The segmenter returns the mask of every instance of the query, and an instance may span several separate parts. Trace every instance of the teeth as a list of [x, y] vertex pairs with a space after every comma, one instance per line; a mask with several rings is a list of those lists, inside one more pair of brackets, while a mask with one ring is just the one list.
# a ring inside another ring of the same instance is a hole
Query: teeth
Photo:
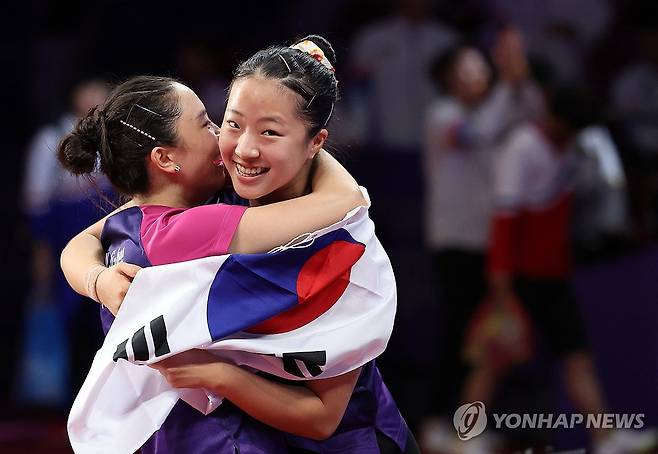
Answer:
[[255, 176], [260, 174], [267, 170], [268, 169], [257, 167], [259, 168], [247, 168], [237, 163], [236, 164], [236, 168], [239, 174], [243, 176]]

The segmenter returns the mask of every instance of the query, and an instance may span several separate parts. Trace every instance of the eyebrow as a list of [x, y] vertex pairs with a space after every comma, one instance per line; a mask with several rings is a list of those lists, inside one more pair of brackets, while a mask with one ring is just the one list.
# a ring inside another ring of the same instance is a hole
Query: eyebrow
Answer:
[[269, 116], [267, 117], [263, 117], [259, 119], [259, 121], [266, 122], [268, 121], [273, 122], [279, 124], [283, 124], [283, 121], [277, 116]]
[[207, 116], [207, 110], [204, 109], [204, 110], [199, 113], [195, 118], [195, 119], [199, 119], [203, 117]]
[[[261, 122], [266, 122], [268, 121], [276, 123], [282, 125], [286, 123], [282, 120], [282, 118], [276, 115], [271, 115], [273, 116], [268, 116], [259, 118], [258, 121]], [[237, 115], [240, 116], [244, 117], [244, 114], [237, 110], [230, 108], [228, 111]]]

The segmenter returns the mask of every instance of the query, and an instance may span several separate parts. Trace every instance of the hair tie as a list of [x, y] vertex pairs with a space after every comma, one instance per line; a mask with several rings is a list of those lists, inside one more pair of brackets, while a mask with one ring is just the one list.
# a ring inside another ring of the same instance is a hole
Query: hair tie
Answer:
[[316, 45], [313, 41], [309, 40], [304, 40], [300, 42], [290, 47], [290, 48], [299, 50], [303, 52], [307, 53], [328, 69], [333, 72], [335, 72], [335, 69], [331, 63], [326, 57], [324, 53], [320, 47]]

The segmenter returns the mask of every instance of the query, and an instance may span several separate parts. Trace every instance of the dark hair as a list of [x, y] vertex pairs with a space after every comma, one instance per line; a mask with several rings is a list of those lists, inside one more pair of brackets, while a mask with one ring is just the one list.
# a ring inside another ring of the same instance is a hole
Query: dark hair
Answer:
[[173, 145], [178, 141], [175, 124], [181, 113], [178, 97], [174, 91], [176, 80], [171, 78], [150, 76], [136, 76], [116, 86], [103, 104], [94, 108], [84, 117], [79, 120], [73, 131], [65, 136], [58, 147], [58, 158], [63, 167], [75, 175], [88, 175], [97, 170], [103, 172], [119, 192], [130, 195], [146, 192], [149, 184], [146, 168], [146, 158], [155, 145]]
[[429, 67], [429, 76], [437, 89], [445, 93], [450, 93], [451, 90], [450, 81], [451, 74], [458, 60], [465, 51], [472, 49], [480, 53], [491, 73], [495, 76], [495, 68], [488, 53], [480, 47], [467, 41], [465, 41], [453, 45], [446, 50], [437, 54], [431, 61]]
[[548, 93], [549, 103], [549, 109], [553, 116], [558, 119], [572, 130], [577, 131], [600, 121], [599, 115], [602, 109], [599, 101], [590, 90], [583, 86], [561, 86]]
[[[300, 116], [309, 124], [309, 136], [312, 137], [329, 123], [338, 97], [338, 83], [334, 73], [308, 53], [289, 47], [273, 46], [257, 52], [238, 66], [234, 73], [234, 81], [251, 76], [257, 76], [277, 80], [284, 86], [298, 94], [301, 98], [299, 105]], [[311, 41], [320, 48], [333, 67], [336, 65], [336, 56], [331, 44], [323, 37], [316, 35], [310, 35], [294, 43], [297, 44], [305, 40]]]

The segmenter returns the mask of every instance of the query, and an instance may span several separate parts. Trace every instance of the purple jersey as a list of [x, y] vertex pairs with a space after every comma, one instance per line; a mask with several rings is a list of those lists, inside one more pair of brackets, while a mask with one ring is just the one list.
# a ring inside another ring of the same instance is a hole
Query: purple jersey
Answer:
[[[156, 206], [145, 206], [128, 208], [110, 217], [106, 221], [101, 238], [108, 266], [123, 261], [145, 267], [214, 255], [225, 254], [245, 208], [220, 204], [214, 204], [185, 210]], [[225, 402], [209, 415], [203, 415], [180, 399], [176, 404], [159, 430], [152, 435], [142, 448], [143, 453], [162, 453], [265, 454], [288, 453], [283, 434], [255, 420], [228, 402]], [[106, 334], [114, 318], [107, 309], [101, 308], [101, 319]]]
[[352, 454], [376, 454], [380, 452], [377, 440], [376, 431], [381, 432], [395, 442], [402, 452], [405, 448], [409, 430], [381, 376], [374, 360], [364, 365], [351, 397], [344, 416], [335, 433], [325, 441], [316, 441], [301, 437], [291, 435], [287, 435], [289, 445], [319, 453]]

